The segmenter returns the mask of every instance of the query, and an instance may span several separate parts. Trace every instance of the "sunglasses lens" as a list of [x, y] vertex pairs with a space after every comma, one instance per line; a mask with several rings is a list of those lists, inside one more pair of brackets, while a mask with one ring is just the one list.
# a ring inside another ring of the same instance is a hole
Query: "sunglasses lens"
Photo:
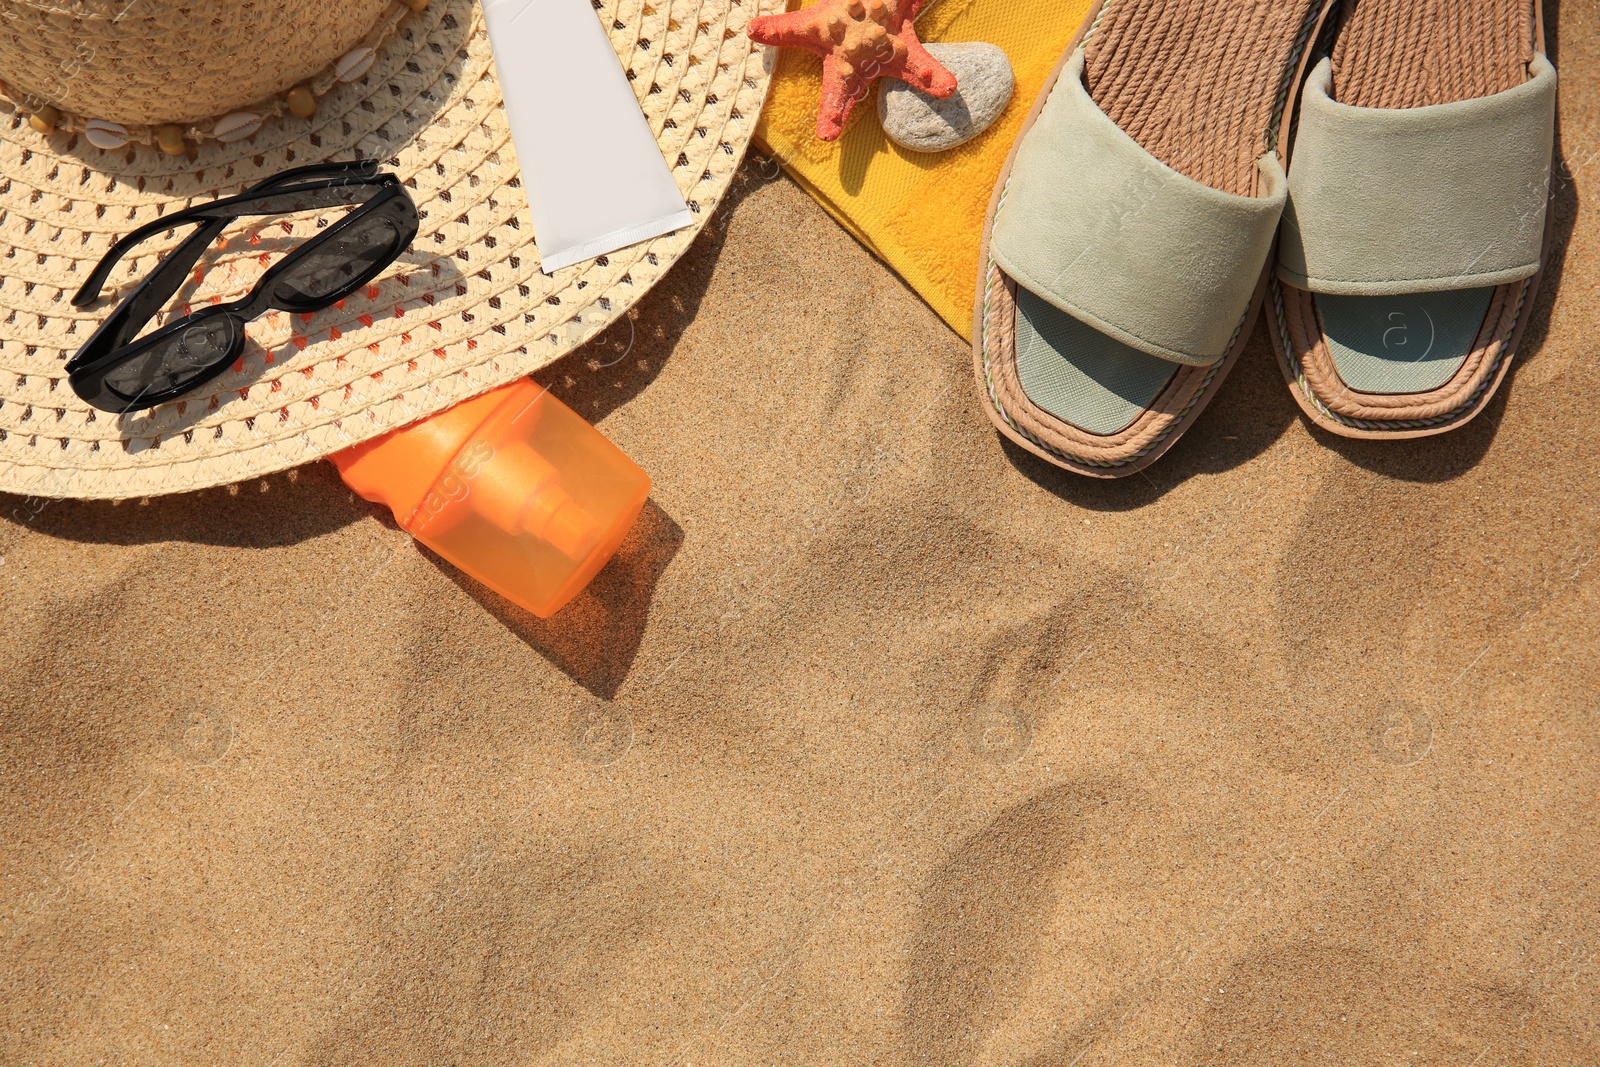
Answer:
[[354, 221], [296, 263], [277, 283], [274, 294], [278, 302], [294, 306], [325, 301], [364, 281], [396, 255], [403, 239], [395, 223], [383, 215], [373, 214]]
[[230, 356], [236, 337], [237, 324], [230, 315], [218, 315], [195, 323], [178, 333], [142, 349], [106, 373], [103, 380], [105, 386], [124, 400], [133, 401], [143, 397], [153, 397], [184, 388]]

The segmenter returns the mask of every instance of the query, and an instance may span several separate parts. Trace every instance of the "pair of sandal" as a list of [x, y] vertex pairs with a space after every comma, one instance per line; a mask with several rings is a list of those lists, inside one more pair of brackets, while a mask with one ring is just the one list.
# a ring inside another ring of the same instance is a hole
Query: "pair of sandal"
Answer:
[[1133, 474], [1164, 454], [1210, 401], [1241, 351], [1262, 306], [1289, 390], [1312, 421], [1350, 437], [1405, 438], [1454, 430], [1482, 410], [1505, 376], [1528, 316], [1545, 253], [1555, 110], [1555, 72], [1545, 54], [1539, 0], [1101, 0], [1038, 96], [997, 183], [984, 235], [974, 336], [975, 373], [989, 418], [1012, 441], [1060, 467], [1103, 479]]

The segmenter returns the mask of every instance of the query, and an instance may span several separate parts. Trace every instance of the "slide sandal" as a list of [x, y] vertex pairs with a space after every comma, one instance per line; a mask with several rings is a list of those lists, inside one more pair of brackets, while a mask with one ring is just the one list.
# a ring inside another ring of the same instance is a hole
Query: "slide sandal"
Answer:
[[1326, 11], [1328, 0], [1109, 0], [1096, 6], [1039, 94], [996, 184], [983, 237], [974, 332], [974, 368], [985, 409], [1001, 434], [1061, 468], [1109, 479], [1135, 473], [1164, 453], [1207, 405], [1242, 349], [1263, 299], [1273, 243], [1288, 191], [1277, 136]]
[[1369, 438], [1406, 438], [1441, 433], [1462, 425], [1483, 409], [1506, 375], [1531, 309], [1547, 246], [1557, 74], [1544, 54], [1542, 19], [1535, 0], [1345, 0], [1331, 54], [1317, 62], [1303, 90], [1275, 275], [1270, 284], [1273, 342], [1293, 396], [1312, 421], [1338, 435]]

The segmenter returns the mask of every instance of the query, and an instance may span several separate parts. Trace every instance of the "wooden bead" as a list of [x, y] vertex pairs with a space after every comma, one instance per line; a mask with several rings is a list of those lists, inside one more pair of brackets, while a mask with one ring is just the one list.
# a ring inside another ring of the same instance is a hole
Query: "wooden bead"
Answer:
[[60, 113], [58, 109], [47, 104], [35, 111], [29, 121], [33, 129], [42, 134], [48, 134], [54, 131], [60, 120]]
[[158, 146], [162, 152], [170, 156], [181, 156], [186, 153], [187, 147], [182, 127], [171, 124], [161, 126], [157, 131], [156, 138]]
[[316, 113], [318, 105], [316, 97], [307, 86], [299, 85], [289, 90], [285, 97], [291, 114], [301, 118], [308, 118]]

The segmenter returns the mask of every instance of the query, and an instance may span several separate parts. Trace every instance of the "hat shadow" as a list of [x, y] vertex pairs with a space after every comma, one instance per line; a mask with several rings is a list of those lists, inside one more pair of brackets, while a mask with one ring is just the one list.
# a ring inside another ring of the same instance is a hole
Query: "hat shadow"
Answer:
[[331, 463], [317, 463], [240, 483], [191, 492], [123, 501], [34, 498], [0, 494], [0, 515], [46, 536], [82, 543], [129, 546], [178, 541], [222, 547], [269, 548], [287, 546], [332, 533], [370, 515], [372, 508], [345, 487]]
[[[330, 463], [316, 463], [243, 483], [134, 501], [56, 500], [0, 494], [0, 519], [43, 535], [80, 543], [128, 546], [183, 542], [221, 547], [272, 548], [292, 545], [335, 532], [370, 517], [398, 530], [387, 510], [356, 497]], [[584, 589], [550, 619], [540, 619], [469, 576], [417, 541], [417, 548], [496, 619], [597, 698], [613, 699], [628, 675], [640, 645], [657, 584], [686, 539], [682, 527], [650, 498], [616, 554]]]
[[684, 530], [651, 498], [647, 502], [616, 554], [577, 596], [548, 619], [540, 619], [439, 557], [419, 542], [418, 548], [458, 585], [509, 630], [596, 697], [612, 701], [629, 674], [643, 636], [657, 584], [684, 542]]

